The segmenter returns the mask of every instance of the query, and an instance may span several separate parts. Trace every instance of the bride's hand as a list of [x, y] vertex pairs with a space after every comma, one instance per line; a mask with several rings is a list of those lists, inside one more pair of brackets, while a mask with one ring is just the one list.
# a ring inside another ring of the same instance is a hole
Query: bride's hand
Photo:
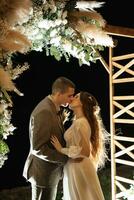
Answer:
[[62, 147], [59, 141], [56, 136], [52, 136], [51, 138], [51, 142], [52, 144], [56, 149], [58, 151], [61, 153], [61, 149]]

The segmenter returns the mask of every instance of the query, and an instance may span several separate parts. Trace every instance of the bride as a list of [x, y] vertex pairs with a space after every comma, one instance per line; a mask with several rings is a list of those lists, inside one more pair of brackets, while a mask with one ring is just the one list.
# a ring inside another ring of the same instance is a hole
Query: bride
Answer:
[[58, 151], [63, 154], [67, 155], [69, 158], [67, 162], [64, 167], [63, 186], [63, 200], [104, 200], [104, 197], [100, 183], [97, 173], [97, 169], [104, 166], [107, 156], [105, 148], [105, 130], [101, 118], [99, 114], [100, 109], [96, 100], [95, 97], [87, 92], [82, 91], [75, 96], [70, 106], [74, 112], [75, 118], [71, 126], [65, 132], [64, 136], [66, 143], [66, 147], [62, 147], [57, 138], [53, 135], [51, 138], [51, 142], [56, 149]]

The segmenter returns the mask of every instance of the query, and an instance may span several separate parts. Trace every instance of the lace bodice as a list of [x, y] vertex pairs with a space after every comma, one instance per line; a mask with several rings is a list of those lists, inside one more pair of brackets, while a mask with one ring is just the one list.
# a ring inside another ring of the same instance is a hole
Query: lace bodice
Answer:
[[91, 129], [89, 124], [86, 118], [85, 117], [81, 117], [81, 118], [75, 120], [69, 129], [68, 128], [64, 135], [64, 136], [66, 143], [66, 148], [62, 148], [62, 153], [66, 154], [67, 155], [72, 158], [83, 157], [85, 157], [86, 156], [81, 153], [82, 151], [83, 146], [85, 145], [89, 150], [90, 152], [90, 141]]

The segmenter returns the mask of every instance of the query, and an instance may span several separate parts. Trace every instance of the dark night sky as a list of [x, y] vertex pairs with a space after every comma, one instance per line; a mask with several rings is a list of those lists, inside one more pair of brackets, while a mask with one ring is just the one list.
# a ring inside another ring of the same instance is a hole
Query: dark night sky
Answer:
[[[13, 125], [17, 127], [14, 133], [14, 136], [9, 136], [7, 140], [10, 150], [8, 157], [8, 159], [0, 170], [0, 188], [8, 188], [21, 186], [26, 184], [26, 182], [22, 176], [23, 169], [25, 160], [29, 150], [28, 127], [30, 114], [35, 105], [43, 98], [50, 93], [51, 89], [51, 85], [54, 80], [59, 76], [65, 76], [69, 78], [76, 83], [77, 88], [80, 90], [86, 90], [92, 93], [97, 99], [99, 103], [101, 108], [101, 112], [104, 123], [109, 132], [109, 82], [108, 84], [109, 77], [107, 72], [99, 61], [95, 64], [91, 63], [91, 66], [81, 65], [83, 66], [79, 67], [78, 62], [75, 58], [72, 58], [69, 63], [66, 63], [64, 57], [60, 62], [56, 61], [53, 57], [46, 57], [44, 53], [32, 52], [28, 55], [18, 55], [15, 60], [20, 62], [27, 61], [30, 65], [30, 69], [24, 72], [15, 82], [17, 87], [20, 91], [24, 93], [24, 97], [20, 97], [15, 94], [12, 95], [12, 99], [14, 103], [12, 118]], [[120, 26], [133, 28], [134, 23], [133, 20], [132, 0], [122, 1], [118, 0], [118, 6], [116, 5], [117, 1], [115, 0], [109, 0], [99, 11], [110, 25]], [[134, 39], [130, 38], [118, 37], [113, 37], [118, 40], [118, 46], [114, 50], [114, 55], [121, 55], [131, 53], [133, 52], [134, 43]], [[107, 61], [108, 59], [108, 48], [106, 48], [102, 53]], [[128, 84], [124, 91], [132, 90]]]

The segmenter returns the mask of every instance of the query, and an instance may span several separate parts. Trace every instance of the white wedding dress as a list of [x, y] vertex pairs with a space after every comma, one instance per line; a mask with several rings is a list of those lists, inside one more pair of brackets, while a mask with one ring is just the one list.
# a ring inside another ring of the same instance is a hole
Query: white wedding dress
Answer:
[[[70, 127], [65, 133], [64, 137], [66, 141], [66, 148], [62, 148], [62, 152], [67, 155], [70, 158], [67, 163], [64, 167], [63, 186], [63, 200], [104, 200], [104, 197], [96, 170], [96, 168], [91, 158], [86, 156], [82, 155], [82, 150], [83, 152], [84, 148], [89, 148], [88, 150], [90, 150], [90, 141], [91, 130], [88, 122], [86, 118], [82, 117], [74, 121], [72, 125]], [[83, 156], [83, 160], [79, 162], [74, 162], [73, 158], [78, 158]]]

